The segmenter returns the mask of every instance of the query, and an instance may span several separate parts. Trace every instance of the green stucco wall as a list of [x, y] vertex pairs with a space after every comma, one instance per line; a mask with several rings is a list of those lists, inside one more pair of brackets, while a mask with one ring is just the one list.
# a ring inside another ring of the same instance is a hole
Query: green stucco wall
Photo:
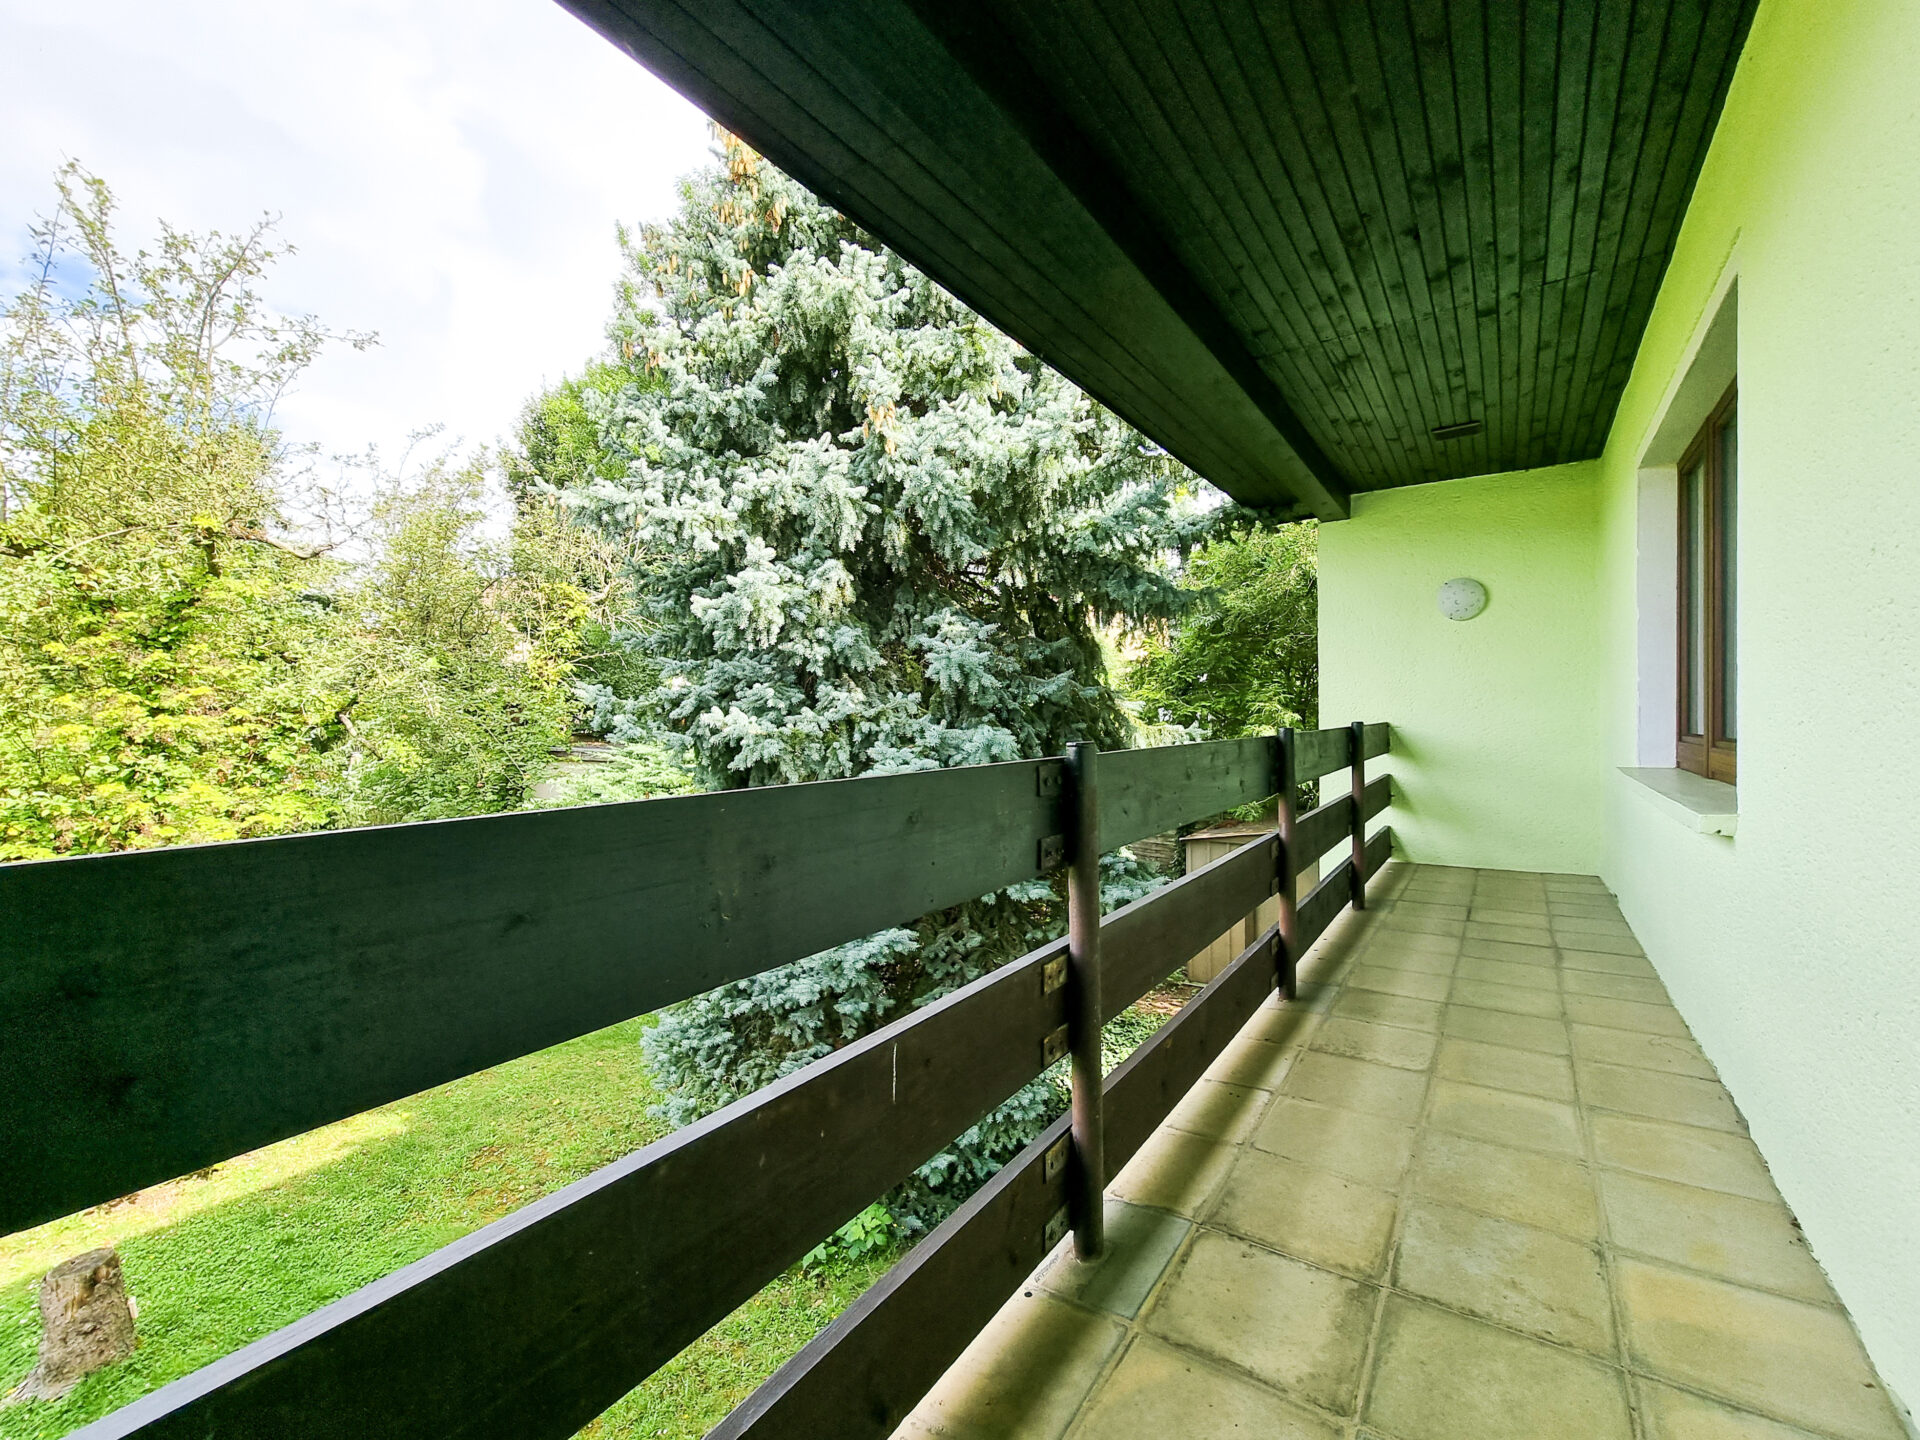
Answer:
[[[1412, 859], [1450, 864], [1595, 872], [1601, 855], [1601, 766], [1594, 715], [1600, 675], [1602, 624], [1596, 568], [1600, 518], [1597, 466], [1579, 463], [1550, 470], [1451, 482], [1357, 497], [1352, 519], [1320, 530], [1320, 635], [1323, 725], [1386, 719], [1396, 725], [1391, 767], [1403, 799], [1391, 816], [1399, 846]], [[1449, 621], [1437, 608], [1438, 587], [1455, 576], [1478, 579], [1489, 590], [1488, 608], [1470, 622]]]
[[[1905, 755], [1920, 721], [1920, 5], [1910, 0], [1763, 0], [1603, 458], [1591, 466], [1435, 486], [1360, 503], [1351, 521], [1322, 528], [1323, 715], [1392, 718], [1408, 738], [1406, 812], [1392, 816], [1414, 857], [1465, 864], [1597, 869], [1613, 889], [1685, 1017], [1725, 1080], [1888, 1382], [1909, 1405], [1920, 1402], [1920, 772]], [[1643, 557], [1642, 460], [1714, 299], [1737, 277], [1741, 495], [1741, 738], [1737, 836], [1693, 834], [1647, 800], [1616, 768], [1646, 762], [1636, 730], [1649, 625], [1666, 622], [1638, 591], [1643, 565], [1669, 565], [1669, 551]], [[1432, 589], [1450, 574], [1478, 575], [1494, 593], [1486, 617], [1448, 630], [1433, 611]], [[1556, 623], [1559, 588], [1595, 598], [1591, 615]], [[1492, 756], [1496, 741], [1530, 756], [1504, 772]], [[1499, 624], [1503, 606], [1538, 612]], [[1579, 809], [1580, 823], [1536, 812]], [[1462, 534], [1475, 512], [1483, 540]]]

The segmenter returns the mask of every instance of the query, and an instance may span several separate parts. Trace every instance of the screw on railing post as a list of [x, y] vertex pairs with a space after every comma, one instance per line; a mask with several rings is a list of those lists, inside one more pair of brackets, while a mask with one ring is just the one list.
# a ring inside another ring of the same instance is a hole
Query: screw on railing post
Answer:
[[1279, 980], [1281, 993], [1288, 999], [1296, 998], [1296, 940], [1298, 933], [1295, 882], [1299, 865], [1296, 850], [1295, 808], [1296, 775], [1294, 730], [1289, 726], [1277, 734], [1275, 783], [1277, 792], [1278, 864], [1278, 922], [1280, 933]]
[[1104, 1250], [1103, 1196], [1105, 1185], [1102, 1101], [1102, 995], [1099, 944], [1101, 911], [1099, 834], [1096, 777], [1098, 748], [1091, 742], [1073, 742], [1067, 749], [1067, 772], [1072, 789], [1069, 817], [1070, 864], [1068, 874], [1068, 1019], [1071, 1066], [1072, 1163], [1068, 1179], [1068, 1208], [1077, 1256], [1084, 1261], [1098, 1258]]
[[1351, 743], [1352, 849], [1351, 902], [1354, 909], [1363, 911], [1366, 906], [1366, 834], [1364, 808], [1365, 770], [1365, 722], [1355, 721], [1350, 726]]

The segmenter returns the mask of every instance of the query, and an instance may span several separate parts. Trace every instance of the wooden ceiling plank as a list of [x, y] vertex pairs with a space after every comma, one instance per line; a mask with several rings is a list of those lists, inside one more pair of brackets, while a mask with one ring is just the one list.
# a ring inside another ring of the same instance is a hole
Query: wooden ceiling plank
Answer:
[[[1422, 333], [1431, 347], [1430, 369], [1437, 366], [1436, 412], [1441, 426], [1472, 418], [1466, 412], [1472, 402], [1466, 388], [1466, 349], [1457, 317], [1460, 298], [1443, 215], [1437, 156], [1428, 123], [1421, 53], [1413, 42], [1411, 0], [1400, 0], [1398, 13], [1408, 21], [1405, 27], [1375, 23], [1374, 31], [1386, 80], [1387, 110], [1397, 142], [1398, 164], [1406, 178], [1417, 230], [1424, 282], [1434, 300]], [[1437, 459], [1436, 442], [1429, 440], [1425, 458], [1430, 464]]]
[[[1434, 302], [1421, 243], [1419, 217], [1406, 175], [1388, 95], [1392, 85], [1382, 61], [1376, 30], [1368, 7], [1347, 5], [1338, 0], [1314, 0], [1313, 12], [1339, 40], [1348, 65], [1355, 137], [1349, 144], [1362, 157], [1348, 167], [1360, 205], [1374, 205], [1383, 217], [1393, 264], [1381, 268], [1399, 279], [1388, 291], [1393, 307], [1389, 325], [1381, 326], [1382, 343], [1397, 348], [1406, 363], [1399, 369], [1408, 434], [1401, 470], [1386, 478], [1401, 484], [1428, 470], [1434, 458], [1430, 431], [1444, 423], [1445, 368], [1433, 315]], [[1342, 131], [1346, 130], [1347, 107], [1320, 89], [1320, 104]]]
[[[1089, 11], [1082, 30], [1098, 51], [1116, 96], [1152, 95], [1150, 106], [1136, 102], [1128, 108], [1136, 119], [1152, 115], [1166, 148], [1163, 152], [1168, 172], [1192, 175], [1199, 193], [1188, 191], [1192, 211], [1205, 217], [1213, 242], [1250, 291], [1266, 298], [1260, 313], [1273, 316], [1280, 308], [1277, 287], [1270, 280], [1282, 260], [1269, 242], [1268, 227], [1257, 218], [1246, 201], [1244, 188], [1218, 169], [1221, 161], [1250, 163], [1214, 91], [1214, 114], [1203, 113], [1190, 63], [1183, 74], [1173, 55], [1185, 39], [1188, 61], [1195, 62], [1191, 36], [1162, 37], [1150, 16], [1133, 10], [1123, 31], [1108, 23], [1103, 10]], [[1335, 427], [1350, 433], [1359, 429], [1361, 412], [1329, 385], [1321, 368], [1300, 363], [1302, 357], [1320, 353], [1330, 338], [1323, 311], [1312, 350], [1295, 340], [1284, 366], [1295, 378], [1282, 392], [1316, 406], [1322, 445]], [[1216, 147], [1212, 155], [1194, 150], [1186, 136], [1211, 136]], [[1270, 262], [1264, 269], [1250, 248], [1256, 239]], [[1351, 471], [1352, 457], [1342, 454], [1337, 461], [1344, 473]], [[1264, 195], [1264, 185], [1250, 188]]]
[[[1226, 42], [1210, 0], [1198, 0], [1169, 9], [1158, 27], [1161, 52], [1175, 72], [1201, 131], [1219, 137], [1218, 154], [1226, 161], [1229, 181], [1245, 212], [1247, 223], [1277, 265], [1283, 254], [1298, 252], [1274, 203], [1274, 189], [1254, 151], [1263, 149], [1264, 120], [1246, 84], [1238, 56]], [[1328, 316], [1326, 350], [1332, 361], [1320, 385], [1337, 415], [1342, 466], [1349, 477], [1377, 472], [1382, 460], [1370, 419], [1386, 412], [1393, 389], [1375, 372], [1370, 355], [1340, 334], [1340, 327]], [[1347, 315], [1368, 313], [1368, 280], [1352, 262], [1351, 246], [1343, 235], [1340, 253], [1342, 275], [1329, 272], [1328, 281]]]
[[[1344, 330], [1355, 335], [1371, 333], [1377, 342], [1370, 367], [1396, 431], [1419, 430], [1421, 387], [1415, 383], [1413, 362], [1395, 325], [1398, 316], [1412, 313], [1386, 206], [1376, 193], [1369, 199], [1373, 163], [1365, 137], [1345, 107], [1326, 105], [1323, 84], [1333, 83], [1359, 94], [1363, 90], [1335, 36], [1310, 46], [1297, 27], [1298, 18], [1283, 31], [1272, 27], [1281, 18], [1271, 9], [1225, 0], [1231, 14], [1258, 36], [1258, 47], [1245, 62], [1250, 81], [1263, 57], [1270, 83], [1257, 87], [1259, 109], [1273, 157], [1295, 179], [1284, 194], [1298, 213], [1304, 196], [1318, 197], [1328, 217], [1324, 230], [1302, 215], [1292, 226], [1323, 237], [1356, 277], [1362, 309], [1346, 312]], [[1363, 479], [1368, 488], [1395, 481], [1406, 461], [1403, 446], [1375, 443], [1372, 468]]]
[[1486, 0], [1457, 0], [1461, 11], [1477, 13], [1475, 22], [1485, 38], [1487, 129], [1491, 154], [1491, 188], [1495, 251], [1499, 366], [1498, 413], [1488, 423], [1506, 465], [1517, 464], [1519, 453], [1517, 417], [1520, 403], [1521, 309], [1521, 197], [1520, 164], [1522, 148], [1522, 16], [1497, 26], [1489, 22]]

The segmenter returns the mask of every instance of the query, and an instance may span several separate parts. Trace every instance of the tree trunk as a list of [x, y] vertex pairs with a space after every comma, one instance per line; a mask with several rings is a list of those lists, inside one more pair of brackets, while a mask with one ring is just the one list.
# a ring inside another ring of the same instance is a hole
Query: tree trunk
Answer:
[[38, 1301], [43, 1330], [37, 1365], [9, 1398], [9, 1403], [30, 1399], [56, 1400], [73, 1388], [84, 1376], [131, 1355], [136, 1343], [134, 1318], [117, 1253], [106, 1247], [69, 1259], [45, 1274], [39, 1286]]

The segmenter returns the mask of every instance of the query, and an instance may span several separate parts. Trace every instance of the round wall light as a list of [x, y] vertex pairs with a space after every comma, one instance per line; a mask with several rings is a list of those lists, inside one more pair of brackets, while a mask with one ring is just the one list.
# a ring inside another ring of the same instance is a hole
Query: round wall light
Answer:
[[1488, 593], [1484, 585], [1477, 580], [1463, 577], [1448, 580], [1439, 587], [1437, 600], [1440, 612], [1450, 621], [1470, 621], [1484, 611], [1488, 602]]

